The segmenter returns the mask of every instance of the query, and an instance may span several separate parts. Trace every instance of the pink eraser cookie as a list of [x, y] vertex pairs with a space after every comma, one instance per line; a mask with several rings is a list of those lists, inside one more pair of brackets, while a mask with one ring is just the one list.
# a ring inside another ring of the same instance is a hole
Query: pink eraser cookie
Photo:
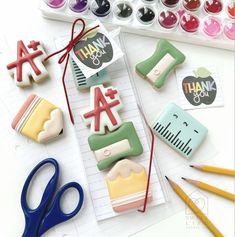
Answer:
[[[116, 212], [120, 212], [130, 210], [128, 209], [138, 208], [144, 205], [145, 196], [147, 184], [147, 175], [144, 167], [141, 165], [127, 159], [125, 159], [116, 163], [116, 165], [111, 169], [107, 175], [106, 180], [107, 185], [110, 198], [113, 209]], [[151, 194], [149, 191], [147, 202], [151, 202], [152, 198]]]
[[58, 136], [63, 133], [63, 115], [61, 110], [57, 107], [46, 100], [36, 95], [30, 95], [21, 108], [15, 117], [12, 123], [12, 128], [23, 135], [39, 143], [43, 143], [52, 139]]
[[123, 106], [119, 96], [118, 90], [113, 87], [109, 87], [105, 88], [101, 85], [90, 87], [90, 107], [82, 111], [81, 114], [84, 121], [87, 126], [90, 125], [91, 133], [96, 134], [105, 134], [105, 130], [107, 126], [109, 131], [113, 131], [121, 126], [122, 122], [118, 112]]
[[26, 46], [22, 40], [21, 40], [17, 42], [17, 58], [12, 62], [7, 65], [7, 68], [11, 76], [14, 80], [17, 86], [23, 87], [32, 85], [31, 84], [31, 79], [33, 79], [36, 83], [45, 79], [48, 77], [48, 73], [43, 63], [46, 56], [47, 56], [41, 44], [41, 42], [37, 41], [30, 41], [30, 43]]

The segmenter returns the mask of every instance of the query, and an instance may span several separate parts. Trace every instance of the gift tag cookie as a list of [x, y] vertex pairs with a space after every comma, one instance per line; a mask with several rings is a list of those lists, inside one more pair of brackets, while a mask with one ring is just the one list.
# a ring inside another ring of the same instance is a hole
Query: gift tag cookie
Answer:
[[188, 113], [174, 103], [170, 103], [165, 107], [155, 123], [152, 126], [154, 133], [176, 151], [186, 158], [190, 158], [193, 154], [198, 148], [205, 138], [208, 132], [207, 128], [194, 118]]
[[135, 128], [132, 122], [126, 122], [121, 125], [121, 127], [111, 133], [103, 135], [91, 135], [88, 139], [88, 141], [90, 148], [94, 153], [98, 163], [97, 166], [99, 170], [103, 170], [111, 166], [115, 162], [123, 158], [131, 156], [137, 156], [143, 154], [143, 148], [135, 129]]
[[7, 70], [8, 68], [9, 73], [14, 80], [17, 86], [21, 87], [30, 86], [31, 84], [31, 80], [33, 80], [37, 83], [47, 78], [48, 77], [48, 73], [44, 65], [44, 58], [47, 56], [41, 44], [41, 42], [32, 40], [29, 44], [25, 45], [25, 43], [21, 40], [17, 42], [17, 50], [16, 59], [7, 65]]
[[182, 63], [186, 60], [184, 54], [177, 49], [169, 42], [167, 40], [161, 39], [158, 44], [156, 49], [152, 56], [142, 62], [138, 63], [136, 66], [136, 70], [137, 74], [138, 74], [145, 79], [147, 79], [153, 86], [153, 87], [157, 89], [161, 88], [164, 84], [167, 78], [172, 71], [177, 65]]
[[94, 75], [88, 78], [87, 79], [73, 59], [71, 59], [71, 66], [73, 75], [77, 89], [80, 90], [86, 89], [96, 85], [102, 84], [106, 84], [110, 82], [111, 80], [108, 73], [107, 69], [104, 69], [100, 71]]
[[109, 131], [113, 131], [121, 126], [122, 122], [118, 112], [123, 106], [119, 96], [118, 90], [113, 87], [104, 88], [103, 85], [99, 85], [90, 88], [90, 107], [84, 110], [81, 114], [84, 121], [87, 126], [90, 125], [91, 133], [96, 134], [105, 134], [106, 127]]
[[[119, 212], [126, 211], [130, 209], [142, 207], [144, 203], [147, 184], [147, 175], [144, 167], [141, 165], [127, 159], [124, 159], [115, 164], [115, 166], [111, 169], [107, 175], [106, 180], [107, 185], [110, 198], [113, 209], [115, 212]], [[151, 202], [152, 198], [151, 194], [149, 191], [147, 202]]]
[[46, 100], [36, 95], [30, 95], [19, 111], [15, 117], [12, 123], [12, 128], [23, 135], [39, 143], [44, 143], [58, 136], [63, 133], [63, 115], [61, 110], [56, 106], [52, 104]]

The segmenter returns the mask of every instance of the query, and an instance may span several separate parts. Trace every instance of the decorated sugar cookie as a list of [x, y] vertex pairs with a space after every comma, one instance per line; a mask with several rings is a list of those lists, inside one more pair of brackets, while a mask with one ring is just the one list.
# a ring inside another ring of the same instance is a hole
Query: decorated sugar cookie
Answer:
[[29, 44], [25, 45], [25, 43], [21, 40], [17, 42], [17, 55], [16, 59], [7, 65], [7, 68], [10, 74], [14, 80], [17, 86], [23, 87], [32, 85], [31, 84], [31, 80], [33, 80], [37, 83], [47, 78], [48, 77], [48, 73], [45, 67], [43, 62], [46, 55], [43, 48], [41, 44], [41, 42], [32, 40]]
[[23, 135], [39, 143], [44, 143], [58, 136], [63, 133], [63, 115], [61, 110], [56, 106], [52, 104], [46, 100], [36, 95], [30, 95], [19, 111], [15, 117], [12, 123], [12, 128]]
[[[107, 185], [109, 194], [113, 209], [115, 212], [119, 212], [126, 211], [130, 209], [142, 207], [144, 203], [147, 183], [147, 175], [144, 167], [141, 165], [127, 159], [124, 159], [115, 164], [115, 166], [111, 169], [107, 175], [106, 180]], [[152, 200], [151, 193], [149, 192], [147, 201], [149, 202]]]
[[123, 158], [141, 155], [143, 152], [143, 148], [135, 129], [135, 128], [132, 122], [127, 122], [122, 124], [120, 128], [110, 133], [103, 135], [91, 135], [88, 139], [89, 144], [90, 148], [94, 153], [98, 163], [97, 166], [99, 170], [103, 170], [111, 166], [115, 162]]
[[158, 89], [162, 87], [165, 83], [165, 82], [169, 75], [177, 65], [181, 64], [185, 61], [185, 57], [183, 53], [176, 48], [169, 42], [167, 40], [161, 39], [158, 44], [156, 49], [152, 56], [136, 65], [136, 71], [139, 75], [145, 79], [146, 79], [152, 84], [154, 88]]
[[105, 134], [106, 126], [109, 131], [113, 131], [121, 126], [122, 122], [118, 112], [123, 106], [119, 96], [118, 90], [113, 87], [104, 88], [103, 85], [101, 85], [90, 87], [90, 107], [84, 110], [81, 114], [84, 121], [86, 125], [90, 125], [91, 133], [96, 134]]

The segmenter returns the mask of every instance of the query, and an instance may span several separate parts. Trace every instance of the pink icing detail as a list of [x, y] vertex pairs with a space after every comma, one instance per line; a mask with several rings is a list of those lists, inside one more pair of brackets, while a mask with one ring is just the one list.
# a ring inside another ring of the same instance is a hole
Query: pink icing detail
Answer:
[[11, 125], [14, 130], [16, 126], [19, 121], [24, 114], [27, 109], [30, 105], [34, 99], [34, 98], [38, 96], [35, 95], [33, 94], [29, 96], [19, 111], [13, 120], [11, 124]]
[[[121, 212], [136, 208], [140, 207], [144, 205], [144, 202], [145, 198], [142, 199], [137, 201], [136, 201], [126, 204], [114, 207], [113, 208], [115, 212]], [[152, 201], [152, 197], [150, 196], [147, 201], [148, 203]]]

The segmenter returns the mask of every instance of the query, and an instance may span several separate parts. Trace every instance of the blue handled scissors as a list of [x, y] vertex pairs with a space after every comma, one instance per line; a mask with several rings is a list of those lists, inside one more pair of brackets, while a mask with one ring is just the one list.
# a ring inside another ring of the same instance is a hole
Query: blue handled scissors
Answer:
[[[76, 215], [80, 210], [82, 206], [84, 199], [84, 193], [82, 187], [77, 182], [72, 182], [65, 184], [56, 194], [56, 190], [59, 177], [59, 166], [56, 160], [51, 158], [48, 158], [39, 163], [31, 172], [26, 180], [22, 190], [21, 199], [21, 204], [25, 217], [25, 229], [22, 237], [38, 237], [44, 234], [48, 230], [54, 226], [58, 224], [66, 221], [70, 219]], [[39, 206], [35, 209], [30, 209], [27, 203], [26, 197], [28, 188], [33, 177], [38, 170], [48, 164], [53, 165], [55, 169], [55, 172], [49, 181], [43, 193]], [[60, 199], [64, 192], [72, 187], [77, 190], [79, 194], [79, 201], [75, 209], [70, 214], [66, 214], [61, 210], [60, 205]]]

